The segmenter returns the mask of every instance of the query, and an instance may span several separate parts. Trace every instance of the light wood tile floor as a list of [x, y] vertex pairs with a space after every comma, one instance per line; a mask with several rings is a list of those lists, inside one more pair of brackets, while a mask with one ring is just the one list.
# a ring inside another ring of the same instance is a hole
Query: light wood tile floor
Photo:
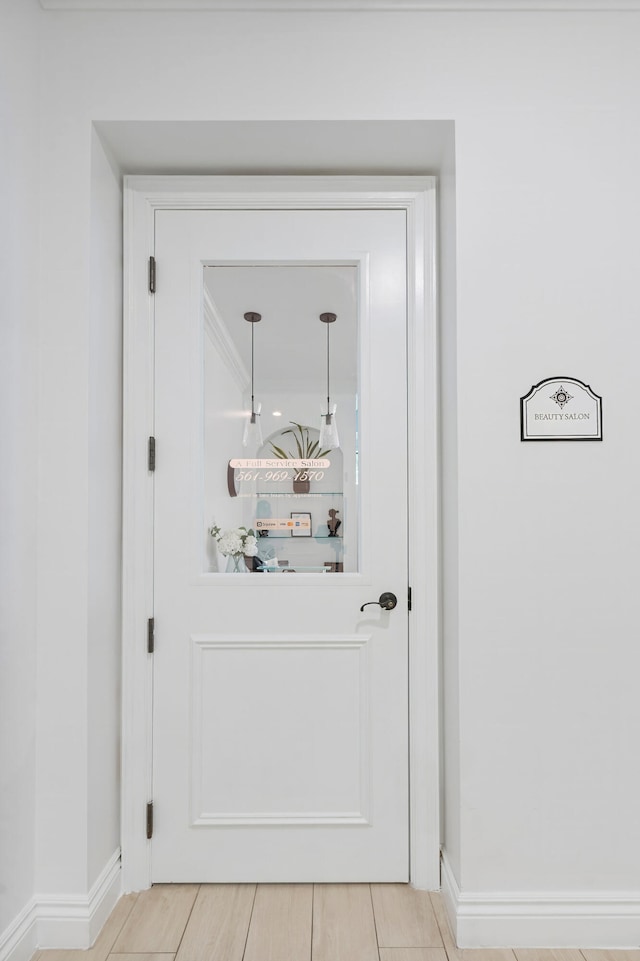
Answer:
[[116, 906], [93, 947], [87, 951], [41, 950], [32, 961], [640, 961], [640, 951], [494, 949], [462, 950], [455, 948], [440, 895], [420, 892], [401, 884], [251, 885], [156, 885], [148, 891], [124, 896]]

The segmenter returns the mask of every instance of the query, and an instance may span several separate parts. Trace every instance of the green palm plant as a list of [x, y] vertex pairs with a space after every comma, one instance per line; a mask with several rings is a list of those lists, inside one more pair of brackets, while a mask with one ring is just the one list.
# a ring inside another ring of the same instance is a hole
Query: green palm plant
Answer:
[[276, 457], [282, 459], [308, 459], [325, 457], [329, 452], [329, 450], [319, 450], [319, 440], [312, 440], [310, 433], [311, 427], [291, 421], [292, 427], [282, 431], [282, 435], [291, 434], [294, 439], [297, 452], [286, 452], [280, 447], [271, 442], [271, 447]]

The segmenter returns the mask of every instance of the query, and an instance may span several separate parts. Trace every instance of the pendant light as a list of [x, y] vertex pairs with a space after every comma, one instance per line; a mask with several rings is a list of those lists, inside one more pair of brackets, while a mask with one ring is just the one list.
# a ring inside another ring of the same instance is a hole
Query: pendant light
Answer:
[[255, 326], [261, 319], [261, 315], [256, 312], [248, 312], [244, 314], [244, 319], [251, 324], [251, 413], [245, 424], [243, 436], [243, 446], [253, 448], [256, 452], [263, 442], [260, 420], [261, 404], [255, 404], [254, 391], [254, 332]]
[[336, 321], [337, 317], [335, 313], [324, 312], [320, 316], [320, 321], [326, 325], [327, 335], [327, 413], [321, 415], [321, 421], [319, 443], [320, 450], [330, 450], [339, 448], [340, 444], [337, 427], [336, 416], [337, 405], [331, 405], [330, 396], [330, 325]]

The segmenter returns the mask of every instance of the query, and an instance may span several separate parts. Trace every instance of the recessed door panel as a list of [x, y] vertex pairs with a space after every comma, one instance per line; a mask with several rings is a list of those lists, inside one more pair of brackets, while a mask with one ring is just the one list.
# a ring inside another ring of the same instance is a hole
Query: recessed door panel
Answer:
[[[193, 715], [193, 824], [368, 824], [370, 760], [370, 666], [367, 636], [235, 637], [204, 636], [193, 637], [192, 707]], [[244, 690], [243, 699], [237, 699], [237, 690]], [[331, 711], [325, 708], [330, 697]]]

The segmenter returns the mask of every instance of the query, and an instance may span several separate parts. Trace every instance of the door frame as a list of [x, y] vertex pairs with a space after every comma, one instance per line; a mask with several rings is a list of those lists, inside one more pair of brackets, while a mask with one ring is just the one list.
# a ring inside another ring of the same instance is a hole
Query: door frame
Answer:
[[[440, 889], [440, 637], [441, 633], [438, 278], [436, 252], [437, 181], [435, 177], [126, 176], [124, 183], [123, 453], [122, 714], [122, 791], [121, 828], [123, 891], [143, 890], [151, 885], [151, 842], [146, 839], [146, 804], [151, 801], [152, 755], [153, 655], [147, 652], [148, 619], [153, 616], [153, 476], [148, 469], [148, 438], [154, 435], [154, 301], [149, 289], [149, 258], [154, 254], [154, 218], [157, 210], [255, 209], [399, 209], [407, 212], [407, 287], [409, 576], [412, 589], [412, 608], [409, 619], [409, 774], [410, 883], [421, 889]], [[161, 264], [156, 285], [162, 286]]]

